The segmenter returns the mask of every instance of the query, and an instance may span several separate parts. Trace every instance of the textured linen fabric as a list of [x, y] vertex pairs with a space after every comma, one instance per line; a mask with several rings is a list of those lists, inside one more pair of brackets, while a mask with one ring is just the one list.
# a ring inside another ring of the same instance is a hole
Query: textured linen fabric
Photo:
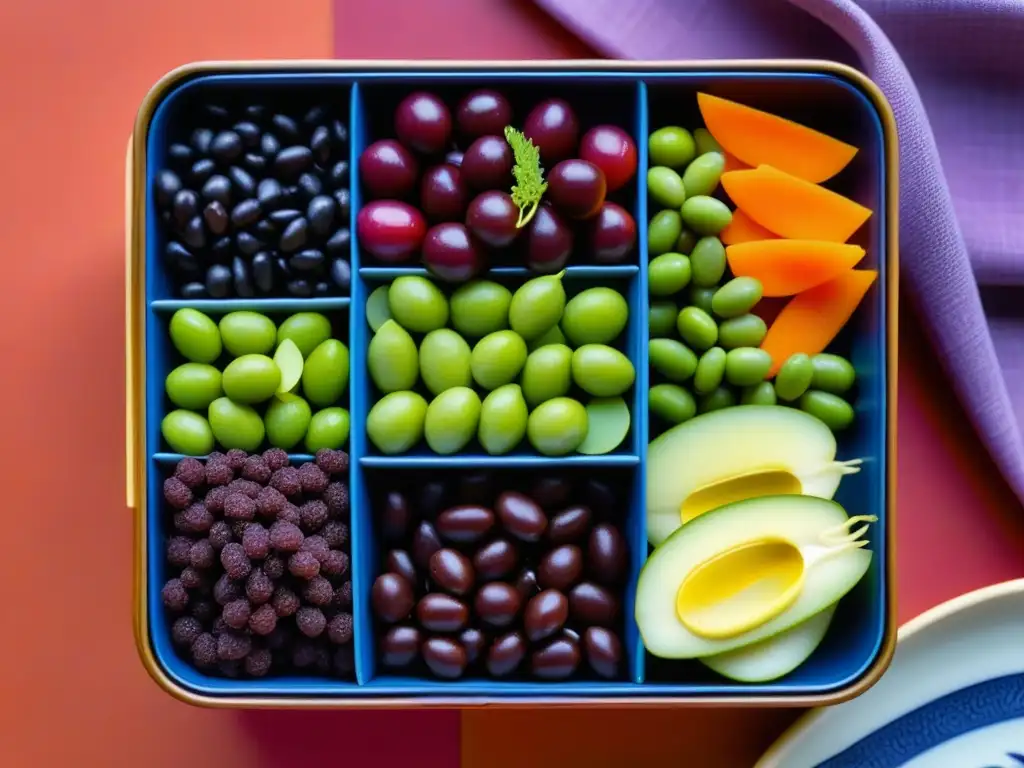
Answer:
[[1024, 259], [1024, 0], [616, 0], [535, 0], [565, 26], [609, 56], [637, 59], [825, 58], [855, 65], [870, 76], [885, 93], [896, 115], [900, 146], [900, 245], [902, 281], [969, 416], [996, 463], [1021, 501], [1024, 495]]

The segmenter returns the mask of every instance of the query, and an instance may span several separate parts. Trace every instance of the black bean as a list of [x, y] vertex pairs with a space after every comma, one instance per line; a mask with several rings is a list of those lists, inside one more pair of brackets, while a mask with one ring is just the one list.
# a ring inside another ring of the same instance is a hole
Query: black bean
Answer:
[[163, 208], [168, 208], [172, 203], [176, 195], [182, 188], [182, 183], [177, 174], [170, 170], [165, 169], [158, 172], [154, 180], [154, 191], [157, 204]]
[[240, 136], [233, 131], [221, 131], [214, 136], [209, 149], [211, 156], [217, 161], [226, 165], [230, 164], [233, 160], [241, 155], [242, 151], [242, 141]]
[[165, 210], [159, 212], [159, 220], [163, 226], [168, 227], [171, 225], [172, 220], [171, 211]]
[[331, 285], [323, 280], [315, 284], [313, 288], [313, 295], [317, 297], [325, 297], [330, 295], [332, 290]]
[[203, 248], [207, 242], [202, 220], [199, 216], [195, 216], [186, 224], [182, 231], [182, 239], [187, 246], [194, 249]]
[[328, 173], [328, 182], [332, 189], [338, 188], [347, 183], [349, 167], [347, 161], [339, 161], [332, 166]]
[[268, 164], [266, 158], [259, 154], [251, 153], [246, 153], [242, 160], [242, 166], [249, 172], [255, 174], [262, 174], [266, 169]]
[[283, 187], [283, 192], [282, 205], [286, 205], [289, 207], [298, 207], [306, 205], [306, 201], [302, 199], [302, 195], [301, 191], [297, 185], [291, 185]]
[[271, 240], [276, 238], [278, 231], [272, 222], [266, 219], [262, 219], [257, 223], [253, 229], [254, 234], [265, 240]]
[[324, 121], [327, 116], [327, 109], [322, 105], [316, 105], [309, 109], [304, 116], [303, 119], [304, 124], [308, 126], [315, 126]]
[[285, 178], [295, 179], [312, 165], [312, 154], [309, 148], [301, 145], [294, 145], [281, 150], [276, 157], [274, 163], [276, 173]]
[[228, 178], [222, 175], [217, 174], [209, 178], [202, 188], [202, 195], [208, 201], [216, 200], [226, 207], [231, 206], [231, 184]]
[[274, 179], [268, 178], [262, 180], [259, 184], [257, 191], [257, 198], [264, 209], [269, 210], [275, 207], [279, 203], [283, 193], [280, 183]]
[[310, 227], [314, 234], [324, 236], [329, 232], [334, 216], [336, 206], [332, 197], [325, 195], [318, 195], [311, 199], [306, 210], [306, 214]]
[[312, 296], [312, 286], [308, 280], [303, 279], [291, 280], [287, 285], [288, 293], [294, 297], [305, 298]]
[[192, 147], [199, 155], [204, 156], [209, 152], [210, 147], [214, 134], [212, 130], [205, 128], [197, 128], [192, 133], [190, 139], [190, 143]]
[[216, 164], [212, 159], [206, 158], [195, 161], [190, 170], [190, 181], [195, 186], [200, 186], [213, 174], [216, 169]]
[[240, 137], [244, 146], [250, 148], [258, 146], [261, 133], [259, 128], [253, 121], [242, 121], [234, 125], [233, 129]]
[[262, 249], [265, 244], [253, 235], [247, 232], [239, 232], [236, 236], [236, 243], [239, 251], [245, 255], [253, 255]]
[[232, 272], [235, 291], [237, 296], [245, 298], [251, 298], [254, 294], [253, 284], [249, 273], [249, 269], [241, 257], [236, 256], [232, 261]]
[[300, 211], [295, 209], [279, 209], [268, 214], [267, 219], [278, 227], [285, 227], [293, 221], [302, 215]]
[[339, 147], [347, 144], [348, 140], [348, 132], [344, 123], [339, 120], [333, 120], [331, 123], [331, 129], [332, 139]]
[[212, 104], [205, 104], [202, 109], [210, 119], [215, 123], [219, 124], [227, 121], [230, 117], [230, 113], [224, 106]]
[[272, 126], [280, 136], [294, 140], [299, 138], [300, 135], [298, 125], [291, 117], [281, 114], [275, 114], [271, 119]]
[[194, 160], [194, 153], [191, 147], [185, 144], [179, 143], [173, 143], [168, 149], [168, 159], [170, 163], [181, 169], [185, 169], [189, 167]]
[[233, 242], [231, 236], [225, 236], [216, 240], [211, 247], [210, 252], [215, 262], [222, 263], [226, 263], [229, 259], [233, 251]]
[[288, 280], [292, 278], [292, 270], [288, 264], [287, 259], [279, 255], [275, 255], [274, 264], [276, 271], [283, 279]]
[[228, 225], [228, 213], [224, 206], [218, 201], [214, 200], [207, 204], [203, 212], [203, 217], [209, 230], [215, 235], [221, 235], [226, 232]]
[[233, 225], [240, 228], [244, 228], [257, 221], [262, 213], [260, 203], [255, 199], [250, 198], [242, 201], [235, 206], [231, 213], [231, 221]]
[[173, 268], [185, 273], [198, 273], [200, 265], [198, 260], [193, 253], [180, 243], [175, 241], [169, 241], [165, 248], [165, 257], [168, 264]]
[[279, 244], [280, 250], [285, 253], [292, 253], [302, 248], [307, 243], [307, 234], [308, 226], [305, 218], [299, 217], [289, 223], [282, 234]]
[[315, 174], [307, 172], [302, 174], [299, 178], [297, 185], [304, 196], [308, 199], [314, 198], [322, 192], [323, 188], [322, 182]]
[[210, 296], [214, 298], [224, 298], [229, 294], [233, 277], [232, 272], [226, 265], [215, 264], [208, 269], [206, 277], [206, 288]]
[[347, 293], [350, 289], [351, 281], [351, 267], [349, 262], [343, 258], [332, 259], [330, 267], [330, 275], [331, 279], [334, 283], [343, 293]]
[[273, 159], [280, 150], [281, 146], [276, 136], [268, 132], [261, 137], [260, 146], [261, 151], [265, 157], [269, 160]]
[[198, 212], [199, 206], [199, 196], [195, 191], [188, 189], [182, 189], [175, 196], [172, 205], [172, 211], [173, 217], [178, 226], [182, 226]]
[[350, 191], [346, 188], [336, 190], [333, 194], [335, 200], [338, 206], [337, 216], [341, 219], [347, 219], [350, 211]]
[[262, 251], [253, 256], [251, 264], [251, 271], [257, 289], [262, 292], [267, 293], [271, 291], [273, 287], [273, 260], [270, 253]]
[[348, 256], [350, 241], [350, 233], [347, 228], [342, 227], [331, 236], [325, 244], [325, 248], [328, 253], [334, 256]]
[[317, 161], [322, 164], [326, 164], [330, 157], [331, 147], [330, 134], [327, 126], [321, 125], [314, 130], [311, 136], [309, 144], [312, 151]]
[[251, 197], [255, 195], [256, 189], [256, 182], [252, 175], [242, 168], [237, 166], [234, 166], [229, 169], [228, 174], [236, 190], [240, 193], [242, 197]]
[[305, 249], [294, 254], [289, 258], [289, 263], [292, 268], [299, 271], [306, 272], [317, 270], [324, 265], [324, 256], [321, 251], [314, 249]]
[[265, 116], [266, 108], [262, 105], [249, 105], [244, 108], [244, 113], [247, 118], [257, 121], [261, 120]]
[[198, 282], [188, 282], [182, 286], [180, 292], [182, 297], [186, 299], [191, 299], [206, 298], [208, 294], [204, 283]]

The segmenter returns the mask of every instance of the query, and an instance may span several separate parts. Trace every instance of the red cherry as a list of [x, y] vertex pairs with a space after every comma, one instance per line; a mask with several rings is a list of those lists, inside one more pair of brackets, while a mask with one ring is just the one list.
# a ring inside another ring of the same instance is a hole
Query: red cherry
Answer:
[[635, 220], [625, 209], [615, 203], [605, 202], [601, 207], [596, 216], [588, 222], [591, 251], [594, 261], [604, 264], [618, 264], [624, 262], [634, 248], [637, 234]]
[[580, 158], [596, 165], [603, 171], [606, 179], [608, 192], [616, 191], [628, 182], [634, 176], [637, 166], [637, 153], [635, 143], [626, 131], [616, 126], [602, 125], [591, 129], [582, 137], [579, 154]]
[[442, 223], [431, 228], [426, 234], [422, 249], [423, 260], [428, 270], [437, 277], [448, 282], [462, 282], [470, 279], [485, 269], [485, 259], [483, 250], [465, 226], [459, 223]]
[[419, 210], [403, 202], [392, 200], [381, 200], [368, 203], [359, 212], [357, 219], [357, 235], [363, 248], [369, 253], [382, 261], [397, 263], [408, 261], [420, 247], [423, 242], [426, 231], [426, 224], [423, 216]]
[[435, 154], [443, 152], [447, 147], [451, 136], [452, 124], [450, 112], [442, 100], [432, 93], [416, 92], [407, 96], [399, 105], [395, 113], [395, 132], [401, 142], [415, 150], [425, 154]]
[[409, 150], [397, 141], [389, 139], [373, 142], [362, 152], [359, 162], [359, 173], [367, 190], [374, 198], [403, 198], [415, 187], [418, 170], [418, 164]]

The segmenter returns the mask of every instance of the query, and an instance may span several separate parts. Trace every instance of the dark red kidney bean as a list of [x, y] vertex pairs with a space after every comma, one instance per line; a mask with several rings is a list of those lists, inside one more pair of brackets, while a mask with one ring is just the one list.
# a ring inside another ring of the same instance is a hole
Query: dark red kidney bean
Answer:
[[241, 137], [233, 131], [228, 130], [217, 133], [212, 140], [209, 149], [211, 156], [219, 162], [227, 165], [236, 158], [241, 155], [243, 147]]
[[216, 201], [222, 204], [226, 209], [231, 203], [231, 185], [229, 179], [225, 176], [218, 174], [208, 177], [201, 190], [203, 198], [209, 201]]
[[527, 604], [524, 615], [524, 627], [528, 638], [534, 643], [555, 633], [563, 627], [568, 617], [568, 599], [560, 591], [549, 589], [541, 592], [530, 600]]
[[349, 262], [343, 258], [332, 259], [329, 271], [330, 277], [334, 285], [344, 293], [349, 291], [351, 283], [351, 267]]
[[348, 182], [349, 166], [346, 161], [340, 161], [332, 165], [328, 173], [328, 182], [332, 189], [338, 188]]
[[191, 146], [201, 155], [206, 155], [209, 151], [212, 140], [214, 135], [213, 131], [207, 128], [197, 128], [192, 133], [190, 139]]
[[517, 590], [524, 601], [530, 599], [540, 591], [535, 571], [528, 568], [522, 571], [517, 578], [515, 584]]
[[399, 668], [407, 666], [416, 658], [420, 648], [421, 636], [419, 629], [408, 626], [395, 626], [388, 629], [381, 641], [381, 661], [384, 666], [392, 668]]
[[321, 269], [326, 261], [322, 251], [315, 249], [305, 249], [292, 255], [289, 260], [290, 266], [294, 269], [301, 272], [309, 272]]
[[592, 530], [589, 538], [587, 558], [588, 569], [594, 579], [602, 584], [613, 585], [620, 583], [624, 579], [628, 563], [628, 556], [626, 543], [620, 532], [613, 525], [605, 523], [597, 526]]
[[411, 557], [407, 551], [399, 549], [393, 549], [388, 552], [385, 565], [388, 572], [396, 573], [404, 578], [409, 584], [414, 585], [417, 583], [417, 573]]
[[314, 234], [321, 236], [327, 235], [333, 223], [336, 204], [333, 198], [328, 195], [317, 195], [312, 198], [307, 208], [306, 215], [310, 228]]
[[179, 226], [183, 225], [191, 218], [198, 213], [199, 207], [199, 196], [195, 191], [188, 189], [181, 189], [175, 195], [172, 204], [172, 212], [174, 220]]
[[534, 676], [544, 679], [563, 679], [572, 675], [579, 666], [580, 658], [579, 644], [564, 634], [533, 653], [531, 657], [531, 671]]
[[405, 495], [397, 491], [392, 491], [385, 494], [380, 514], [380, 520], [384, 537], [388, 540], [400, 539], [406, 535], [411, 525], [412, 519], [409, 505]]
[[429, 561], [433, 554], [443, 547], [437, 531], [431, 522], [424, 520], [419, 523], [413, 535], [412, 548], [413, 560], [417, 567], [425, 570], [429, 568]]
[[193, 150], [188, 145], [180, 143], [170, 144], [168, 151], [168, 160], [176, 167], [180, 169], [189, 167], [195, 159]]
[[585, 503], [595, 513], [598, 518], [606, 519], [614, 516], [618, 511], [617, 507], [618, 503], [617, 495], [608, 484], [598, 480], [588, 479], [582, 486], [582, 496]]
[[562, 545], [548, 552], [542, 557], [537, 570], [538, 582], [543, 589], [556, 589], [565, 592], [580, 578], [583, 568], [583, 559], [582, 552], [577, 545]]
[[230, 292], [233, 279], [232, 271], [225, 265], [215, 264], [208, 268], [205, 283], [208, 294], [212, 298], [224, 298], [228, 296]]
[[386, 573], [377, 577], [371, 589], [371, 605], [376, 616], [381, 620], [388, 623], [394, 623], [405, 619], [411, 612], [414, 603], [413, 586], [402, 577], [394, 573]]
[[330, 158], [331, 146], [330, 132], [327, 126], [321, 125], [314, 129], [308, 142], [317, 162], [322, 165], [326, 164]]
[[464, 181], [471, 187], [479, 191], [510, 188], [512, 181], [513, 153], [507, 141], [501, 136], [492, 136], [479, 137], [465, 151], [460, 168]]
[[229, 220], [228, 213], [224, 206], [219, 202], [215, 200], [207, 204], [203, 211], [203, 218], [209, 231], [215, 235], [222, 235], [227, 231]]
[[296, 279], [288, 282], [286, 287], [289, 295], [301, 298], [307, 298], [313, 295], [313, 283], [305, 279]]
[[486, 637], [479, 629], [473, 628], [468, 628], [459, 634], [459, 643], [462, 645], [466, 652], [468, 664], [472, 665], [480, 658], [486, 646]]
[[525, 656], [527, 649], [527, 644], [522, 634], [518, 632], [511, 632], [496, 639], [492, 644], [487, 655], [486, 667], [489, 674], [495, 677], [502, 677], [510, 674], [516, 670]]
[[261, 133], [257, 124], [251, 121], [242, 121], [235, 124], [233, 127], [234, 132], [239, 135], [244, 147], [250, 148], [258, 146]]
[[303, 173], [299, 178], [297, 185], [301, 193], [309, 200], [318, 195], [323, 191], [323, 187], [322, 183], [318, 177], [311, 173]]
[[562, 631], [562, 636], [566, 637], [570, 640], [575, 643], [579, 643], [581, 640], [580, 634], [574, 629], [570, 627], [565, 627]]
[[619, 667], [622, 656], [622, 646], [618, 637], [606, 628], [600, 627], [590, 627], [585, 630], [583, 637], [583, 647], [586, 658], [591, 668], [602, 677], [610, 679], [615, 678], [619, 672]]
[[561, 544], [579, 542], [585, 537], [590, 527], [593, 517], [590, 508], [580, 505], [576, 505], [565, 509], [553, 516], [550, 521], [547, 532], [547, 540], [554, 544]]
[[252, 273], [255, 284], [258, 290], [264, 293], [270, 292], [273, 288], [273, 260], [270, 254], [266, 252], [259, 252], [254, 255], [251, 264]]
[[231, 221], [234, 226], [241, 228], [247, 227], [257, 221], [262, 213], [260, 205], [256, 199], [248, 198], [240, 202], [232, 209], [231, 216]]
[[573, 489], [573, 485], [571, 481], [563, 477], [553, 476], [544, 476], [537, 479], [531, 486], [527, 494], [545, 509], [550, 510], [564, 506], [568, 501]]
[[523, 494], [512, 491], [507, 491], [499, 496], [494, 507], [504, 529], [518, 539], [529, 542], [536, 542], [542, 537], [547, 527], [548, 521], [541, 507], [531, 499]]
[[518, 561], [518, 553], [515, 547], [505, 539], [496, 539], [480, 547], [473, 556], [473, 562], [478, 580], [485, 581], [502, 578], [512, 573], [516, 568]]
[[269, 132], [265, 132], [261, 138], [260, 149], [264, 156], [271, 160], [276, 157], [281, 148], [281, 144], [275, 135]]
[[520, 596], [516, 589], [507, 583], [499, 582], [490, 582], [481, 587], [477, 592], [474, 603], [474, 609], [477, 616], [486, 623], [495, 627], [505, 627], [513, 623], [516, 619], [522, 604]]
[[462, 504], [474, 504], [490, 506], [494, 496], [494, 475], [488, 471], [480, 471], [463, 475], [459, 480], [458, 491], [458, 497]]
[[488, 508], [477, 505], [464, 505], [447, 509], [438, 516], [436, 523], [437, 530], [441, 537], [455, 543], [472, 543], [480, 540], [490, 531], [494, 524], [494, 513]]
[[193, 186], [198, 186], [204, 184], [212, 175], [216, 169], [216, 164], [212, 159], [206, 158], [197, 160], [191, 167], [189, 174], [190, 180]]
[[441, 637], [430, 637], [422, 646], [422, 656], [428, 668], [438, 677], [449, 679], [456, 679], [462, 675], [468, 663], [466, 651], [458, 642], [449, 638]]
[[278, 153], [274, 161], [274, 169], [278, 176], [287, 180], [297, 179], [302, 173], [312, 166], [313, 160], [311, 151], [308, 147], [298, 145], [285, 148]]
[[418, 495], [418, 509], [422, 518], [433, 519], [448, 505], [448, 486], [442, 481], [432, 481], [425, 484], [421, 489]]
[[254, 290], [252, 281], [248, 266], [241, 257], [237, 256], [232, 259], [231, 267], [233, 278], [235, 293], [239, 298], [250, 298], [254, 296]]
[[236, 244], [239, 251], [246, 255], [253, 255], [261, 250], [265, 247], [265, 243], [253, 235], [247, 232], [239, 232], [235, 238]]
[[279, 243], [280, 250], [284, 253], [291, 253], [299, 250], [306, 244], [308, 237], [308, 224], [304, 217], [299, 217], [288, 224], [281, 236]]
[[237, 166], [233, 166], [228, 171], [228, 175], [235, 189], [242, 197], [250, 197], [254, 195], [256, 190], [256, 180], [244, 169]]
[[268, 210], [276, 207], [280, 202], [283, 195], [283, 188], [276, 179], [268, 178], [260, 181], [257, 190], [257, 199], [263, 208]]
[[208, 293], [204, 284], [199, 282], [190, 282], [183, 285], [180, 291], [182, 298], [189, 299], [204, 298], [208, 297]]
[[280, 114], [275, 114], [271, 119], [272, 126], [278, 135], [291, 140], [298, 139], [300, 135], [298, 125], [295, 120], [286, 115]]
[[600, 585], [589, 582], [582, 582], [574, 587], [569, 593], [569, 605], [570, 615], [574, 621], [586, 626], [595, 625], [611, 627], [618, 618], [619, 606], [618, 598], [611, 592]]
[[459, 600], [449, 595], [441, 593], [430, 593], [421, 598], [416, 606], [416, 614], [418, 622], [423, 628], [433, 632], [458, 632], [466, 626], [469, 616], [469, 610], [466, 605]]
[[430, 560], [429, 570], [431, 579], [439, 588], [456, 595], [464, 595], [472, 588], [475, 577], [473, 567], [468, 558], [454, 549], [444, 548], [434, 553]]
[[342, 227], [335, 232], [325, 243], [325, 249], [330, 255], [341, 257], [347, 257], [349, 254], [349, 250], [351, 239], [349, 228]]

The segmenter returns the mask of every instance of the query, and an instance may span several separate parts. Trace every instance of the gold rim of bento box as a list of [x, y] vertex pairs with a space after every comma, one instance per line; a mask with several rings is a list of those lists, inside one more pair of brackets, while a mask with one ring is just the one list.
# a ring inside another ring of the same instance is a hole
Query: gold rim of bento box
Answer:
[[[862, 694], [882, 676], [893, 657], [897, 636], [895, 580], [895, 535], [898, 313], [898, 155], [897, 130], [893, 110], [879, 88], [867, 76], [848, 66], [831, 61], [797, 60], [631, 61], [602, 60], [534, 61], [298, 60], [287, 61], [194, 62], [169, 72], [154, 85], [141, 104], [128, 147], [127, 179], [126, 370], [127, 505], [134, 515], [134, 632], [138, 652], [150, 676], [172, 696], [189, 704], [213, 708], [382, 709], [415, 708], [628, 708], [757, 706], [762, 707], [811, 707], [837, 704]], [[811, 695], [649, 696], [533, 696], [529, 697], [395, 696], [213, 696], [192, 691], [171, 678], [155, 656], [150, 640], [147, 595], [147, 523], [145, 490], [148, 461], [144, 430], [135, 427], [143, 422], [145, 410], [145, 186], [147, 133], [154, 112], [167, 95], [190, 79], [216, 74], [267, 73], [394, 71], [440, 72], [467, 69], [534, 71], [679, 72], [796, 72], [829, 74], [856, 86], [871, 102], [883, 126], [886, 180], [887, 392], [886, 447], [886, 617], [883, 643], [872, 665], [859, 679], [839, 691]]]

